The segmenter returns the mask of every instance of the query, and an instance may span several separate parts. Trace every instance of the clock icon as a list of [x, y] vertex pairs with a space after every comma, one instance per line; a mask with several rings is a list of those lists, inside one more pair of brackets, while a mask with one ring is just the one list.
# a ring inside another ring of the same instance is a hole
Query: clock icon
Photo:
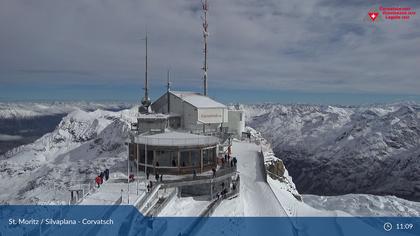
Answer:
[[388, 222], [383, 225], [385, 226], [383, 226], [385, 231], [389, 231], [392, 230], [392, 224]]

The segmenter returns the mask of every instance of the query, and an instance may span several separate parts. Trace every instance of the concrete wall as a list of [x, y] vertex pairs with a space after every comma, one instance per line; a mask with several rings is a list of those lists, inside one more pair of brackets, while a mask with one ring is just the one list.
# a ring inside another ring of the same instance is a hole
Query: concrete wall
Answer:
[[229, 132], [234, 133], [239, 139], [242, 135], [242, 133], [245, 129], [245, 115], [243, 111], [239, 110], [229, 110], [228, 113], [228, 120], [227, 124], [229, 131]]
[[166, 93], [163, 95], [154, 102], [151, 107], [153, 112], [157, 113], [161, 113], [166, 114], [168, 113], [167, 106], [167, 94], [169, 93]]
[[211, 190], [211, 185], [213, 188], [213, 198], [218, 193], [219, 193], [223, 190], [222, 186], [222, 182], [224, 182], [225, 186], [229, 191], [230, 189], [230, 185], [232, 181], [231, 177], [223, 180], [214, 182], [215, 183], [209, 183], [197, 185], [187, 186], [180, 187], [180, 192], [181, 196], [199, 196], [208, 195], [210, 198]]
[[[188, 129], [194, 128], [197, 122], [198, 117], [197, 113], [197, 109], [171, 93], [169, 93], [170, 103], [170, 113], [181, 115], [180, 120], [181, 128]], [[168, 112], [167, 100], [168, 93], [166, 93], [162, 96], [152, 104], [152, 110], [157, 113], [162, 113], [167, 114]]]
[[198, 115], [197, 108], [196, 108], [189, 104], [184, 102], [183, 104], [184, 114], [183, 112], [184, 124], [184, 128], [188, 130], [192, 130], [197, 125]]

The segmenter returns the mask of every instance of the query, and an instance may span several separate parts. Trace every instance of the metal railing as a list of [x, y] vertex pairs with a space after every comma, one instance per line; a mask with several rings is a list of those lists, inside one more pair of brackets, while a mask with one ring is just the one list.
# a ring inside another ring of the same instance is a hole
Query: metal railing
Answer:
[[195, 235], [200, 229], [208, 219], [208, 217], [212, 215], [217, 207], [219, 206], [224, 199], [227, 199], [236, 195], [239, 194], [240, 180], [239, 176], [235, 181], [236, 186], [238, 187], [234, 190], [232, 190], [220, 198], [213, 200], [199, 215], [194, 222], [190, 224], [188, 228], [184, 231], [182, 235]]
[[182, 146], [203, 145], [214, 145], [219, 143], [219, 139], [217, 137], [209, 136], [193, 138], [180, 137], [166, 138], [138, 136], [134, 138], [134, 142], [154, 146]]
[[164, 198], [164, 199], [160, 204], [159, 202], [151, 209], [147, 215], [148, 216], [157, 216], [168, 204], [175, 196], [177, 196], [179, 190], [177, 189], [179, 188], [174, 188], [168, 196]]
[[[151, 164], [146, 164], [147, 168], [151, 171], [149, 172], [154, 174], [154, 173], [163, 174], [175, 175], [184, 174], [193, 174], [194, 169], [197, 173], [201, 173], [201, 166], [179, 166], [181, 167], [175, 166], [176, 167], [170, 166], [155, 166]], [[214, 169], [216, 165], [215, 163], [212, 163], [208, 164], [203, 164], [203, 172], [210, 171], [213, 167]], [[145, 164], [141, 163], [139, 165], [141, 169], [144, 169]]]
[[141, 198], [137, 200], [134, 204], [134, 205], [138, 210], [144, 214], [148, 213], [147, 212], [152, 206], [151, 202], [158, 196], [158, 192], [161, 186], [161, 184], [156, 184], [158, 185], [154, 185], [150, 192], [147, 192], [144, 197]]
[[70, 182], [70, 185], [69, 190], [73, 189], [77, 190], [76, 189], [82, 190], [82, 196], [81, 196], [76, 199], [70, 199], [69, 202], [70, 205], [75, 205], [79, 204], [89, 195], [96, 191], [96, 184], [94, 180], [90, 181], [78, 181]]
[[161, 183], [165, 184], [163, 185], [168, 185], [172, 183], [187, 182], [199, 180], [210, 180], [216, 178], [217, 178], [228, 175], [232, 175], [235, 173], [237, 173], [237, 168], [235, 167], [228, 167], [226, 168], [222, 168], [216, 171], [214, 176], [211, 174], [200, 175], [192, 176], [194, 175], [188, 176], [186, 176], [178, 179], [172, 180], [163, 180]]

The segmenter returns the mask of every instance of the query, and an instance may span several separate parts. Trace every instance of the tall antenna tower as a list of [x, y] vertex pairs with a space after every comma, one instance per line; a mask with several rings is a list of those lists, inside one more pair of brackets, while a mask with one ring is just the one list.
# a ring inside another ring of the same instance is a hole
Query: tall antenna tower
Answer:
[[203, 27], [204, 47], [204, 65], [202, 69], [203, 69], [204, 73], [203, 79], [204, 85], [204, 96], [207, 96], [207, 89], [208, 91], [207, 84], [207, 72], [208, 68], [207, 63], [207, 56], [208, 50], [207, 46], [208, 30], [207, 14], [208, 10], [208, 4], [207, 0], [204, 0], [203, 2], [202, 0], [203, 18], [202, 16], [203, 22]]
[[150, 97], [149, 99], [148, 82], [148, 38], [147, 33], [146, 31], [145, 44], [145, 82], [144, 89], [145, 91], [144, 96], [141, 102], [147, 113], [149, 111], [149, 107], [151, 104]]
[[170, 92], [171, 88], [170, 85], [171, 87], [170, 76], [170, 71], [168, 68], [167, 73], [167, 112], [169, 115], [171, 111], [170, 107], [171, 109], [170, 104]]
[[171, 82], [170, 79], [170, 71], [168, 68], [167, 73], [167, 91], [170, 91]]

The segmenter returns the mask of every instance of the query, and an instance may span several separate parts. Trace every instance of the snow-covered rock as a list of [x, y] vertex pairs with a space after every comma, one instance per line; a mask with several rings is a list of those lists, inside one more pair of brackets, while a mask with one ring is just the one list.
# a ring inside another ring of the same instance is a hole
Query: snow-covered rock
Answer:
[[261, 133], [250, 127], [246, 127], [246, 132], [250, 133], [253, 140], [261, 145], [261, 151], [263, 152], [264, 160], [265, 165], [268, 177], [275, 181], [281, 183], [275, 185], [283, 190], [284, 190], [290, 194], [298, 200], [301, 201], [301, 197], [294, 184], [292, 178], [289, 174], [288, 171], [284, 165], [282, 160], [275, 155], [271, 147], [271, 144], [263, 137]]

